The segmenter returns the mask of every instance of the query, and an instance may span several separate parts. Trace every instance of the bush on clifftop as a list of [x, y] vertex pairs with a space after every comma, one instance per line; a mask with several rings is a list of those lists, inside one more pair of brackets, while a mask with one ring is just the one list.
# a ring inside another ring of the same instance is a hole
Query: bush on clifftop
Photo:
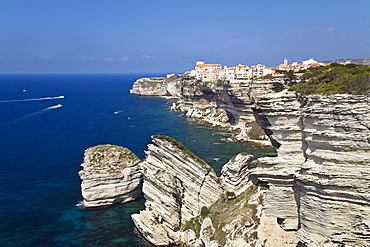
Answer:
[[328, 66], [323, 66], [310, 68], [302, 75], [302, 79], [307, 81], [293, 86], [289, 89], [307, 95], [312, 94], [319, 94], [321, 93], [326, 94], [343, 93], [361, 95], [370, 95], [370, 66], [366, 65], [349, 64], [343, 65], [334, 63]]

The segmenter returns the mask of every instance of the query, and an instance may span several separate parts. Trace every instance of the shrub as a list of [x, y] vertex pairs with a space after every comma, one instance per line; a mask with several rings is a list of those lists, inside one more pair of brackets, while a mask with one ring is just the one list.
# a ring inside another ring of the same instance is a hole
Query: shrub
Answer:
[[210, 212], [209, 208], [205, 206], [204, 205], [201, 209], [200, 215], [202, 218], [206, 218]]
[[345, 93], [349, 94], [366, 95], [370, 95], [370, 66], [366, 65], [361, 65], [351, 64], [343, 65], [334, 63], [328, 66], [323, 66], [310, 68], [302, 75], [302, 79], [307, 81], [291, 87], [290, 89], [305, 95], [322, 93], [323, 94]]

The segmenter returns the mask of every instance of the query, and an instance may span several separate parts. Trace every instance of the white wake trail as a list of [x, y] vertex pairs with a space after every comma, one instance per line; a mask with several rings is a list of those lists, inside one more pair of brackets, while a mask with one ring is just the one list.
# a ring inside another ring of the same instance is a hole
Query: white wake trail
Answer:
[[36, 98], [26, 99], [10, 100], [8, 100], [0, 101], [0, 103], [18, 102], [35, 101], [49, 100], [58, 99], [64, 99], [64, 97], [62, 94], [61, 96], [51, 97]]
[[21, 117], [15, 120], [4, 124], [4, 125], [8, 125], [13, 124], [26, 119], [30, 117], [31, 117], [42, 114], [43, 113], [50, 110], [62, 107], [62, 105], [60, 104], [56, 104], [58, 105], [51, 106], [43, 109], [36, 112], [31, 113]]

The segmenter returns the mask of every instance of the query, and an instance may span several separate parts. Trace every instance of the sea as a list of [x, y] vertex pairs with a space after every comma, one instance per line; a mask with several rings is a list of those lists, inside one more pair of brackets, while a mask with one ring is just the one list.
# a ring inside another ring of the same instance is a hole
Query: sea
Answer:
[[173, 137], [211, 165], [219, 175], [222, 166], [234, 155], [241, 152], [249, 152], [257, 158], [271, 154], [272, 150], [243, 144], [222, 142], [230, 133], [214, 130], [185, 117], [182, 113], [168, 111], [173, 99], [166, 99], [158, 97], [130, 95], [129, 90], [137, 78], [155, 76], [165, 76], [160, 74], [1, 74], [0, 79], [0, 246], [92, 246], [147, 246], [136, 233], [130, 215], [144, 209], [144, 195], [132, 202], [108, 208], [83, 211], [76, 206], [82, 199], [80, 188], [81, 181], [77, 173], [81, 168], [85, 148], [101, 144], [111, 144], [120, 145], [128, 148], [141, 158], [145, 157], [144, 152], [151, 141], [151, 135], [159, 134]]

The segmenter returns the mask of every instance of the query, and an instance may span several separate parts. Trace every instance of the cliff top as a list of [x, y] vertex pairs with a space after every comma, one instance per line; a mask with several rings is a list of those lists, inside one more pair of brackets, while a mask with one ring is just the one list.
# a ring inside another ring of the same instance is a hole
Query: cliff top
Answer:
[[119, 169], [129, 166], [133, 165], [139, 162], [140, 160], [135, 154], [128, 149], [120, 146], [114, 145], [106, 144], [104, 145], [100, 145], [88, 148], [85, 152], [84, 165], [89, 164], [89, 166], [97, 167], [108, 166], [116, 167]]
[[202, 159], [195, 155], [194, 153], [184, 146], [184, 145], [173, 138], [164, 135], [160, 135], [159, 134], [155, 135], [151, 138], [156, 139], [165, 140], [169, 142], [173, 145], [180, 149], [182, 151], [190, 156], [198, 162], [207, 168], [208, 171], [213, 171], [212, 167], [208, 164]]
[[339, 93], [343, 94], [366, 95], [370, 95], [370, 65], [364, 65], [350, 64], [344, 65], [333, 63], [332, 65], [326, 66], [315, 67], [307, 69], [301, 78], [306, 81], [291, 87], [290, 89], [302, 94], [308, 95], [313, 94], [334, 94]]

